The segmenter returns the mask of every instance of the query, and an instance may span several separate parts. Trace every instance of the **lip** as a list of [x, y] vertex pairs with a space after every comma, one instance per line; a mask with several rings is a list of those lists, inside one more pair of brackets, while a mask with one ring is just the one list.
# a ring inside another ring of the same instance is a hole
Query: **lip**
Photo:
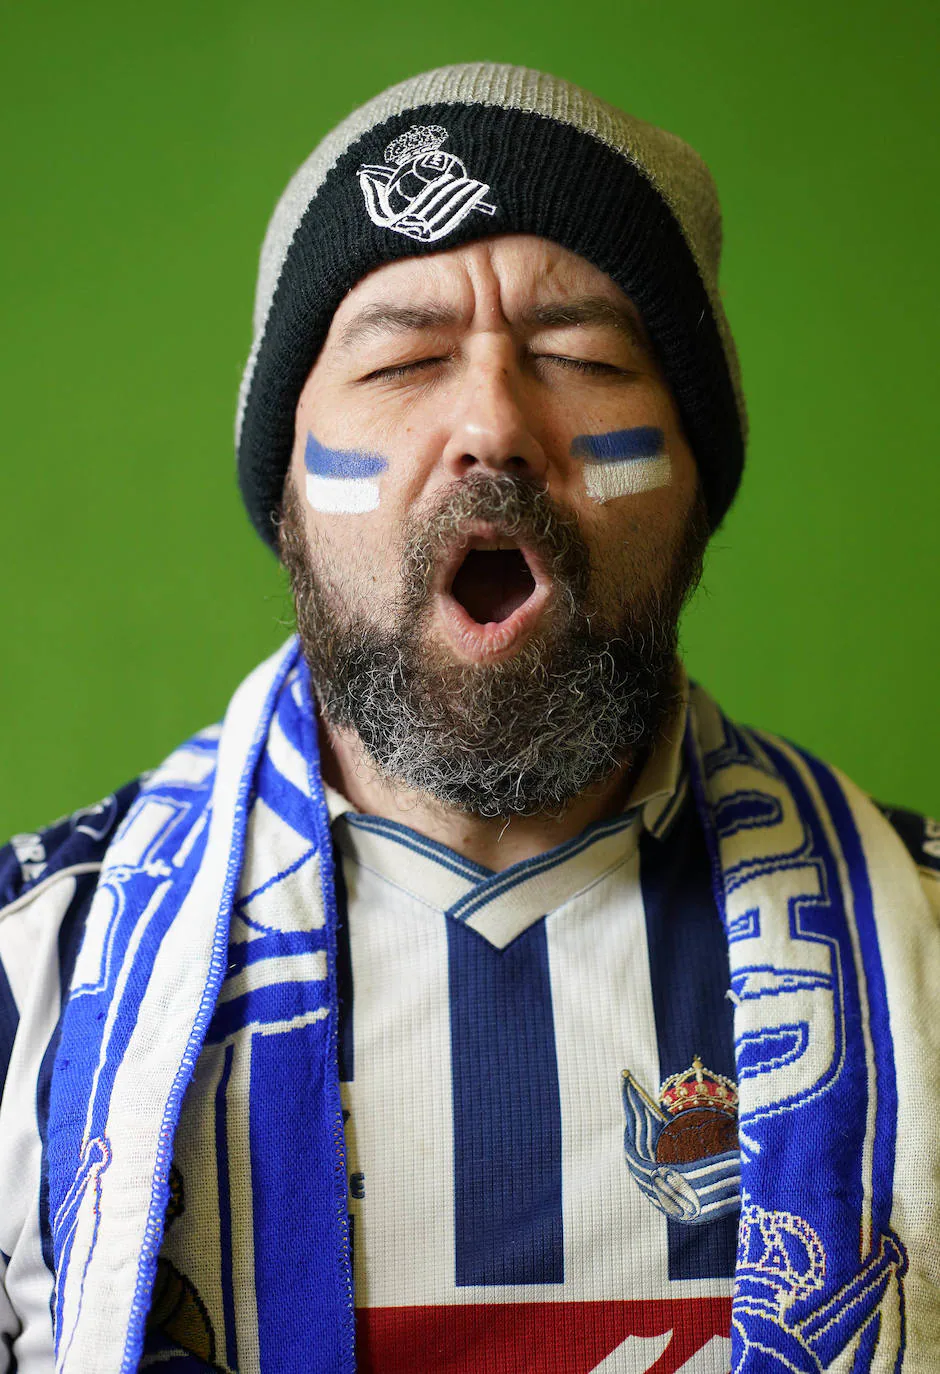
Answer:
[[[517, 648], [533, 630], [552, 599], [553, 583], [542, 560], [532, 547], [492, 525], [477, 521], [472, 525], [442, 563], [434, 579], [434, 602], [445, 634], [461, 657], [473, 662], [492, 661]], [[473, 619], [451, 593], [453, 581], [468, 552], [475, 548], [484, 548], [499, 540], [510, 540], [524, 555], [535, 585], [527, 600], [503, 621], [482, 623]]]

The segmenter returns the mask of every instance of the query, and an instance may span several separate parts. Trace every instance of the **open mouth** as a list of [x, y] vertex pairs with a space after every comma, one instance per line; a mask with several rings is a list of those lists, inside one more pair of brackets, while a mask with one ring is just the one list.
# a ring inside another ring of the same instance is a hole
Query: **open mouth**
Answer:
[[527, 602], [535, 590], [536, 582], [523, 550], [507, 541], [496, 544], [470, 548], [459, 565], [450, 588], [451, 594], [472, 620], [482, 625], [506, 621]]
[[438, 567], [436, 587], [439, 623], [460, 657], [471, 662], [490, 662], [517, 649], [542, 620], [552, 601], [553, 581], [536, 548], [501, 533], [499, 529], [480, 521]]

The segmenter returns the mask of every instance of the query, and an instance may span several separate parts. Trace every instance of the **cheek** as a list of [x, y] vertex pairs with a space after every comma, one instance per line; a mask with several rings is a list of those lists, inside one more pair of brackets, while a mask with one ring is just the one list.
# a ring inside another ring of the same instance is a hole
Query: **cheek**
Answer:
[[663, 430], [654, 426], [637, 426], [628, 429], [576, 436], [571, 445], [571, 456], [582, 462], [586, 493], [597, 503], [606, 503], [624, 496], [635, 495], [668, 485], [673, 481], [672, 460], [667, 450]]
[[323, 454], [341, 455], [342, 467], [346, 468], [348, 455], [364, 456], [355, 450], [331, 450], [317, 442], [317, 452], [298, 443], [292, 461], [292, 484], [317, 578], [348, 612], [365, 615], [384, 614], [389, 597], [394, 593], [400, 556], [395, 541], [396, 494], [389, 485], [392, 474], [384, 469], [374, 475], [362, 475], [354, 463], [350, 476], [337, 474], [339, 464], [327, 459]]
[[335, 449], [322, 444], [311, 431], [306, 438], [303, 457], [303, 489], [308, 503], [314, 510], [323, 513], [363, 514], [378, 509], [380, 502], [380, 480], [388, 465], [387, 459], [378, 453], [353, 449]]

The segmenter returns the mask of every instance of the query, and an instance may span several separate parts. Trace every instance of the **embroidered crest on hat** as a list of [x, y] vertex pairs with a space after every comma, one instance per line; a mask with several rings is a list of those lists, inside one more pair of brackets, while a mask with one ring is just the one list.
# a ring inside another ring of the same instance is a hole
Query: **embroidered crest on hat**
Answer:
[[390, 142], [384, 152], [385, 165], [362, 165], [358, 173], [367, 211], [372, 222], [376, 225], [424, 242], [435, 241], [449, 235], [474, 209], [493, 216], [497, 207], [485, 200], [490, 185], [468, 176], [466, 165], [455, 155], [441, 150], [449, 133], [440, 125], [416, 126], [410, 128]]

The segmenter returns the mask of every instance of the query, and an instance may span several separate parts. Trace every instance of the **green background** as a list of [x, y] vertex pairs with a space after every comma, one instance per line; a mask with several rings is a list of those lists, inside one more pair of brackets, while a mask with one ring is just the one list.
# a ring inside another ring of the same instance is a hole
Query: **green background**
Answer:
[[936, 4], [734, 0], [615, 0], [554, 8], [536, 0], [458, 6], [225, 2], [80, 5], [59, 1], [6, 7], [0, 51], [3, 130], [2, 587], [0, 833], [29, 828], [98, 797], [159, 759], [191, 731], [220, 716], [239, 678], [283, 639], [291, 610], [277, 565], [251, 532], [235, 491], [231, 431], [237, 385], [247, 348], [255, 266], [266, 219], [288, 176], [330, 126], [382, 87], [434, 64], [477, 59], [513, 61], [555, 72], [688, 139], [715, 171], [725, 214], [724, 298], [740, 350], [752, 424], [748, 469], [739, 502], [714, 543], [704, 586], [685, 621], [687, 664], [737, 717], [787, 735], [841, 766], [878, 797], [931, 811], [940, 803], [936, 741], [937, 317]]

